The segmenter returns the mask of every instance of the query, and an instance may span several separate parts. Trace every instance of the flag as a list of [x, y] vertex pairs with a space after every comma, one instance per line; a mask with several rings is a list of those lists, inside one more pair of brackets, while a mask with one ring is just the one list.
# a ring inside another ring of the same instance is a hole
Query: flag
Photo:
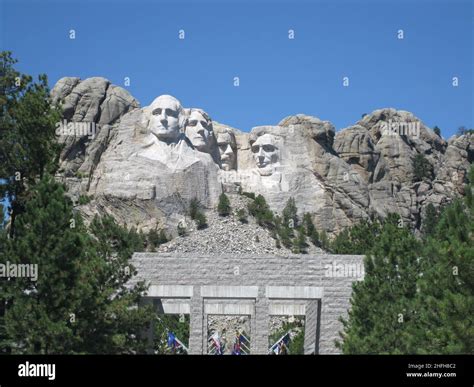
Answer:
[[216, 349], [218, 354], [222, 353], [221, 352], [221, 345], [219, 337], [218, 332], [215, 332], [211, 337], [211, 339]]
[[175, 347], [176, 343], [175, 340], [175, 336], [172, 332], [168, 332], [168, 338], [167, 343], [168, 347], [172, 347], [171, 348]]

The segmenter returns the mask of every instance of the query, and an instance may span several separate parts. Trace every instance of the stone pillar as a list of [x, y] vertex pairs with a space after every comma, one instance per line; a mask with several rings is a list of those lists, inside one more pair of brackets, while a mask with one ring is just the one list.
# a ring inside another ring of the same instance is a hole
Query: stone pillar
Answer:
[[269, 313], [269, 302], [265, 294], [265, 287], [260, 285], [255, 305], [255, 313], [253, 317], [254, 322], [252, 322], [251, 343], [251, 354], [267, 354], [269, 345], [268, 342], [270, 318]]
[[318, 354], [319, 352], [320, 316], [320, 312], [321, 304], [319, 300], [311, 300], [306, 304], [305, 327], [304, 350], [304, 354]]
[[202, 353], [204, 354], [208, 354], [208, 314], [204, 313], [203, 314], [203, 318], [202, 337]]
[[190, 302], [190, 329], [189, 346], [189, 350], [190, 354], [203, 354], [203, 335], [204, 331], [207, 327], [203, 327], [204, 313], [203, 298], [201, 297], [200, 290], [200, 286], [193, 286], [193, 296]]
[[[146, 339], [147, 343], [147, 347], [146, 352], [149, 354], [154, 354], [154, 339], [155, 337], [154, 332], [156, 323], [154, 318], [147, 329], [142, 332], [142, 333]], [[140, 300], [140, 306], [144, 307], [149, 306], [155, 307], [155, 305], [154, 298], [149, 297], [145, 297]]]

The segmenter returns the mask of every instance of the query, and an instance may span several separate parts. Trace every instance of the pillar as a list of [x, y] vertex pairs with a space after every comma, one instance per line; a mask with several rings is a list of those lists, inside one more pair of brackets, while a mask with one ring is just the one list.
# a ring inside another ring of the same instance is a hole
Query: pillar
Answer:
[[199, 286], [193, 286], [193, 295], [190, 302], [190, 326], [189, 349], [189, 353], [199, 355], [204, 353], [203, 347], [203, 343], [204, 337], [208, 334], [203, 332], [205, 328], [207, 331], [207, 327], [204, 327], [204, 313], [203, 298], [201, 297], [200, 288]]
[[251, 345], [251, 354], [267, 354], [269, 345], [268, 341], [270, 320], [269, 311], [269, 302], [265, 294], [265, 287], [260, 285], [258, 292], [258, 296], [255, 302], [255, 313], [252, 320]]

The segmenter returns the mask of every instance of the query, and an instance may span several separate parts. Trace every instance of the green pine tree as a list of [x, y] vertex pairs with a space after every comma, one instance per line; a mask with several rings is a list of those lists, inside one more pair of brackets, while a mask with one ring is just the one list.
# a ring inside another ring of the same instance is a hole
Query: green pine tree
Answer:
[[435, 228], [438, 221], [438, 214], [434, 206], [431, 203], [427, 205], [424, 218], [423, 217], [422, 225], [423, 237], [426, 238], [433, 235], [435, 231]]
[[351, 244], [349, 229], [346, 228], [337, 235], [330, 244], [330, 251], [335, 254], [351, 254], [353, 249], [352, 242]]
[[313, 222], [310, 214], [309, 213], [305, 213], [303, 217], [303, 226], [305, 230], [306, 235], [308, 236], [311, 242], [314, 245], [319, 247], [320, 245], [320, 240], [319, 234]]
[[474, 167], [470, 168], [469, 183], [465, 190], [466, 195], [463, 200], [459, 199], [444, 209], [439, 222], [432, 236], [429, 236], [424, 249], [424, 258], [422, 267], [423, 275], [419, 281], [419, 296], [417, 300], [417, 307], [421, 322], [413, 330], [412, 335], [413, 339], [412, 346], [413, 351], [420, 353], [437, 354], [474, 354], [474, 220], [474, 202], [473, 198], [474, 182]]
[[168, 241], [168, 237], [166, 235], [164, 230], [160, 230], [160, 232], [158, 232], [156, 228], [149, 231], [147, 238], [146, 237], [148, 246], [153, 250], [155, 249], [162, 244], [167, 242]]
[[336, 344], [347, 354], [386, 354], [409, 353], [411, 348], [410, 339], [410, 333], [413, 326], [417, 325], [417, 314], [414, 308], [414, 302], [417, 292], [417, 281], [420, 275], [420, 244], [407, 228], [398, 228], [398, 217], [392, 214], [386, 220], [371, 252], [365, 257], [365, 276], [364, 280], [353, 285], [353, 292], [351, 300], [351, 309], [347, 320], [342, 319], [344, 330], [341, 334], [343, 341]]
[[322, 249], [329, 251], [330, 247], [330, 243], [329, 239], [325, 230], [322, 230], [320, 234], [320, 244]]
[[207, 219], [203, 212], [199, 211], [198, 211], [195, 217], [195, 221], [196, 223], [197, 229], [201, 230], [207, 227]]
[[225, 193], [222, 193], [219, 197], [218, 208], [217, 206], [218, 214], [221, 216], [226, 216], [230, 215], [231, 211], [231, 208], [229, 199]]
[[422, 181], [426, 179], [431, 179], [433, 174], [433, 168], [427, 159], [423, 154], [416, 154], [412, 161], [413, 169], [413, 176], [414, 182]]
[[374, 242], [380, 233], [380, 223], [376, 220], [373, 221], [363, 220], [358, 223], [350, 227], [345, 229], [338, 234], [330, 244], [330, 252], [337, 254], [367, 254], [373, 246]]
[[246, 211], [243, 209], [239, 209], [237, 212], [237, 216], [238, 220], [242, 223], [246, 223], [248, 222], [247, 215]]
[[259, 225], [267, 228], [272, 229], [275, 227], [274, 217], [273, 213], [270, 209], [265, 199], [262, 195], [258, 195], [253, 201], [248, 204], [248, 210], [250, 214], [254, 217]]
[[293, 253], [298, 254], [306, 254], [307, 252], [307, 248], [308, 246], [306, 242], [306, 238], [303, 227], [298, 227], [297, 231], [297, 235], [294, 239], [293, 246]]
[[298, 225], [298, 220], [296, 203], [294, 198], [290, 198], [287, 202], [282, 214], [283, 222], [284, 226], [289, 227], [293, 229], [297, 227]]
[[195, 220], [199, 211], [201, 206], [199, 201], [197, 198], [193, 198], [190, 203], [189, 208], [189, 215], [193, 221], [194, 220]]
[[30, 76], [18, 72], [13, 67], [17, 61], [11, 56], [11, 52], [5, 51], [0, 53], [0, 179], [5, 179], [5, 184], [0, 184], [0, 198], [8, 197], [11, 203], [10, 236], [14, 235], [16, 217], [24, 211], [28, 195], [28, 188], [46, 173], [52, 173], [58, 168], [59, 146], [55, 139], [56, 124], [61, 120], [61, 109], [51, 104], [46, 75], [40, 75], [36, 84]]
[[0, 342], [2, 352], [37, 354], [70, 353], [133, 353], [143, 351], [145, 343], [139, 334], [147, 325], [151, 318], [150, 311], [145, 308], [133, 309], [145, 289], [143, 283], [128, 289], [124, 284], [136, 273], [128, 261], [133, 251], [140, 251], [144, 243], [131, 231], [123, 230], [108, 219], [102, 221], [94, 220], [91, 227], [93, 236], [89, 235], [79, 215], [73, 211], [72, 203], [65, 195], [64, 188], [47, 175], [32, 189], [24, 211], [18, 216], [14, 238], [10, 238], [0, 253], [1, 263], [37, 264], [37, 278], [15, 278], [10, 281], [2, 281], [0, 289], [0, 331], [2, 335]]

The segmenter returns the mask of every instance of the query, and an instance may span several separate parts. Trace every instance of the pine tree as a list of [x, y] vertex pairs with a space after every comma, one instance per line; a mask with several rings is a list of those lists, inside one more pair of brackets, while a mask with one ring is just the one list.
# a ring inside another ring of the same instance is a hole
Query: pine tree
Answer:
[[193, 198], [190, 203], [189, 208], [189, 215], [192, 220], [195, 220], [200, 209], [200, 203], [198, 199], [197, 198]]
[[164, 243], [165, 243], [169, 240], [168, 239], [163, 229], [158, 233], [157, 229], [153, 229], [148, 233], [147, 240], [148, 244], [151, 248], [153, 251], [157, 247]]
[[248, 222], [247, 218], [247, 214], [245, 210], [243, 209], [239, 209], [237, 212], [237, 216], [238, 220], [242, 223], [246, 223]]
[[358, 223], [340, 232], [330, 244], [330, 251], [337, 254], [367, 254], [373, 246], [374, 242], [380, 233], [380, 223], [376, 220], [370, 222], [367, 220], [363, 220]]
[[350, 236], [349, 229], [346, 228], [338, 234], [330, 244], [330, 251], [335, 254], [352, 254], [353, 248], [350, 238]]
[[441, 138], [441, 129], [438, 127], [436, 125], [433, 129], [434, 133], [439, 137]]
[[274, 219], [274, 223], [275, 227], [273, 231], [275, 232], [274, 237], [276, 233], [276, 237], [277, 241], [279, 237], [279, 242], [281, 241], [281, 244], [279, 243], [277, 244], [281, 247], [282, 243], [284, 247], [289, 248], [291, 248], [293, 244], [292, 237], [292, 231], [289, 227], [284, 225], [282, 219], [279, 215], [275, 215]]
[[219, 197], [219, 201], [217, 209], [220, 216], [226, 216], [230, 215], [231, 211], [231, 208], [229, 199], [225, 193], [222, 193]]
[[100, 287], [86, 293], [89, 297], [82, 297], [82, 312], [86, 321], [76, 333], [82, 338], [82, 352], [116, 354], [127, 353], [132, 354], [145, 352], [147, 348], [147, 341], [142, 334], [148, 327], [155, 315], [151, 307], [143, 307], [135, 308], [140, 304], [143, 293], [147, 290], [143, 281], [131, 287], [128, 282], [137, 273], [130, 260], [134, 252], [144, 251], [144, 240], [133, 227], [129, 230], [118, 225], [111, 216], [101, 217], [95, 217], [89, 230], [94, 240], [92, 255], [95, 259], [89, 259], [85, 266], [94, 280], [87, 284]]
[[274, 218], [273, 212], [270, 209], [265, 199], [262, 195], [258, 195], [253, 201], [248, 204], [248, 210], [251, 215], [255, 217], [259, 225], [272, 229], [275, 227]]
[[33, 82], [32, 77], [18, 72], [13, 67], [17, 61], [13, 59], [10, 52], [0, 52], [0, 179], [5, 179], [5, 184], [0, 184], [0, 198], [7, 197], [11, 203], [10, 236], [14, 235], [16, 217], [24, 211], [28, 193], [27, 187], [31, 187], [34, 183], [46, 173], [52, 173], [57, 169], [59, 152], [59, 146], [55, 139], [56, 123], [60, 121], [61, 113], [59, 108], [51, 104], [46, 75], [40, 75], [37, 83]]
[[198, 230], [203, 229], [207, 227], [207, 219], [205, 215], [200, 211], [198, 211], [195, 217], [195, 219], [196, 225]]
[[329, 250], [330, 248], [330, 243], [329, 239], [325, 230], [323, 230], [320, 234], [320, 242], [321, 248], [325, 250]]
[[159, 238], [159, 243], [162, 244], [163, 244], [169, 241], [170, 240], [163, 229], [161, 231], [160, 229]]
[[351, 227], [349, 231], [350, 239], [352, 247], [351, 254], [367, 254], [371, 250], [381, 231], [381, 226], [380, 222], [376, 219], [371, 221], [367, 220], [363, 220], [356, 224]]
[[320, 246], [319, 235], [313, 222], [310, 214], [309, 213], [305, 213], [303, 217], [303, 224], [305, 231], [306, 234], [314, 245], [319, 247]]
[[433, 168], [427, 159], [423, 154], [416, 154], [412, 161], [413, 169], [413, 175], [414, 182], [422, 181], [425, 179], [431, 179], [433, 172]]
[[37, 278], [15, 278], [10, 281], [1, 281], [0, 304], [4, 314], [0, 316], [1, 343], [3, 352], [48, 354], [57, 353], [126, 353], [143, 351], [145, 343], [140, 337], [140, 333], [147, 325], [151, 318], [150, 311], [145, 308], [133, 309], [145, 289], [142, 283], [129, 289], [124, 284], [136, 273], [128, 261], [133, 251], [140, 251], [144, 244], [132, 231], [122, 230], [109, 219], [102, 221], [94, 220], [91, 227], [93, 236], [89, 236], [80, 216], [73, 212], [72, 203], [65, 195], [64, 188], [47, 175], [32, 189], [23, 213], [18, 216], [14, 239], [10, 238], [0, 252], [1, 262], [29, 264], [37, 265]]
[[426, 238], [433, 235], [434, 234], [436, 225], [438, 221], [438, 214], [433, 204], [429, 203], [426, 208], [425, 215], [422, 222], [422, 226], [423, 234], [424, 238]]
[[[207, 227], [207, 219], [201, 209], [201, 205], [198, 199], [197, 198], [193, 198], [190, 203], [189, 210], [189, 215], [191, 219], [195, 221], [197, 228], [198, 229], [203, 229]], [[182, 226], [178, 225], [178, 234], [182, 236], [186, 235], [186, 230]]]
[[292, 229], [296, 228], [298, 225], [298, 220], [296, 203], [294, 198], [290, 198], [287, 202], [282, 214], [283, 222], [284, 226], [289, 227]]
[[469, 183], [465, 190], [466, 194], [464, 200], [457, 200], [444, 209], [439, 222], [432, 236], [428, 238], [425, 248], [422, 268], [423, 274], [419, 282], [419, 296], [417, 300], [417, 307], [420, 318], [419, 325], [412, 330], [413, 350], [419, 353], [440, 354], [472, 354], [474, 350], [474, 226], [473, 218], [474, 210], [473, 190], [474, 186], [474, 167], [470, 168]]
[[409, 353], [411, 348], [411, 339], [410, 334], [412, 327], [417, 325], [417, 314], [414, 308], [414, 302], [417, 292], [417, 281], [420, 275], [420, 245], [408, 229], [398, 227], [398, 217], [392, 214], [386, 220], [371, 252], [365, 257], [365, 277], [363, 281], [354, 284], [350, 310], [348, 320], [342, 320], [344, 328], [342, 335], [343, 342], [336, 344], [347, 354], [356, 354]]
[[293, 253], [298, 254], [306, 254], [307, 252], [307, 248], [308, 246], [306, 242], [306, 238], [303, 227], [298, 227], [297, 231], [297, 235], [294, 239], [293, 246]]

